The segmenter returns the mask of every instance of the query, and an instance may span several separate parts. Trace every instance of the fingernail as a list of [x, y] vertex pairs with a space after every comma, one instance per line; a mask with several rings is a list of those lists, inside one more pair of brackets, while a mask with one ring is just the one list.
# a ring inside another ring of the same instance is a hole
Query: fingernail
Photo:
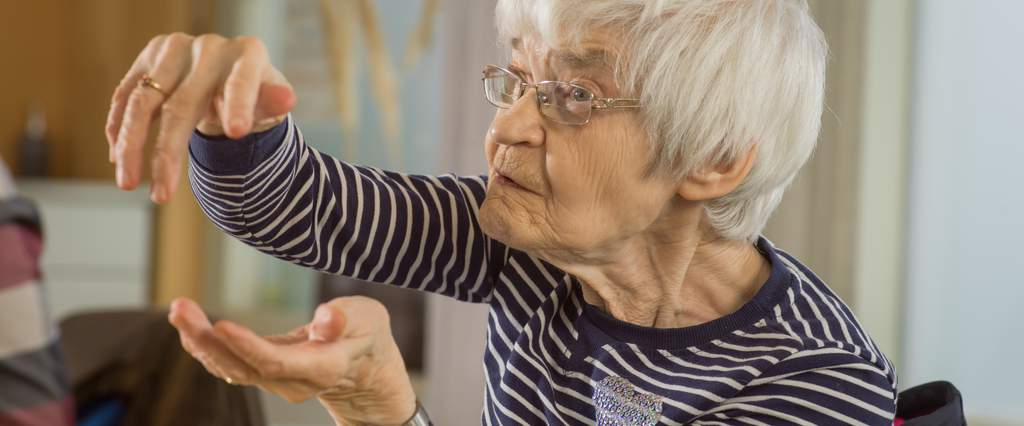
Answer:
[[117, 184], [120, 187], [124, 185], [124, 171], [123, 169], [119, 164], [116, 168], [115, 176]]
[[326, 337], [322, 333], [322, 328], [329, 326], [331, 317], [329, 309], [322, 305], [315, 311], [313, 322], [309, 329], [309, 339], [312, 341], [318, 341], [322, 342], [326, 341]]
[[331, 318], [331, 314], [329, 308], [323, 305], [317, 308], [314, 319], [314, 322], [318, 323], [325, 326], [330, 324]]
[[227, 320], [220, 320], [213, 324], [214, 328], [226, 329], [229, 333], [234, 331], [234, 324]]
[[151, 189], [151, 200], [155, 203], [160, 203], [164, 201], [165, 197], [165, 192], [161, 186], [154, 184]]
[[312, 341], [323, 342], [327, 341], [325, 337], [319, 333], [319, 332], [316, 326], [310, 328], [309, 336], [309, 340]]
[[229, 122], [229, 127], [234, 133], [238, 134], [244, 132], [245, 122], [242, 118], [234, 118]]

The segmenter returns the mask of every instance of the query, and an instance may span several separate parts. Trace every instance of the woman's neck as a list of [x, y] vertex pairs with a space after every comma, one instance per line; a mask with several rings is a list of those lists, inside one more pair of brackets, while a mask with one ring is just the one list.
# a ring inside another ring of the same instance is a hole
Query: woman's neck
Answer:
[[631, 238], [600, 262], [584, 265], [573, 265], [565, 269], [584, 282], [583, 294], [586, 301], [619, 320], [642, 326], [661, 328], [677, 328], [700, 324], [734, 312], [753, 297], [770, 275], [770, 264], [751, 243], [713, 238], [698, 219], [689, 229], [679, 222], [672, 224], [674, 228], [657, 230]]

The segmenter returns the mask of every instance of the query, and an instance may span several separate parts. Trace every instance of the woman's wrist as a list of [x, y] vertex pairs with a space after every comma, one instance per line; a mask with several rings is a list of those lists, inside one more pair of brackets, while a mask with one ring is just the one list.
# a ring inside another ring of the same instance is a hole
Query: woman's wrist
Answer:
[[386, 311], [378, 302], [354, 298], [349, 303], [362, 303], [365, 312], [348, 314], [351, 323], [357, 320], [351, 315], [357, 315], [364, 320], [370, 318], [368, 328], [358, 335], [353, 335], [352, 339], [361, 339], [365, 348], [360, 355], [350, 359], [345, 369], [344, 377], [334, 380], [335, 384], [317, 395], [319, 402], [324, 406], [339, 425], [402, 425], [416, 414], [417, 407], [416, 394], [399, 349], [392, 336]]
[[403, 426], [428, 426], [432, 424], [424, 408], [417, 398], [415, 405], [415, 409], [412, 416], [407, 420], [403, 424]]
[[410, 424], [419, 413], [421, 407], [418, 399], [414, 399], [414, 401], [412, 405], [411, 410], [407, 410], [408, 415], [402, 417], [406, 419], [401, 425], [405, 426]]
[[[365, 419], [359, 418], [358, 413], [347, 413], [339, 409], [332, 404], [329, 397], [328, 399], [322, 396], [317, 398], [321, 404], [329, 413], [337, 426], [368, 426], [378, 424], [369, 422]], [[396, 414], [393, 419], [403, 419], [396, 423], [391, 423], [397, 426], [401, 426], [410, 425], [414, 418], [416, 418], [420, 410], [420, 405], [418, 400], [413, 397], [411, 405], [406, 403], [407, 407]]]

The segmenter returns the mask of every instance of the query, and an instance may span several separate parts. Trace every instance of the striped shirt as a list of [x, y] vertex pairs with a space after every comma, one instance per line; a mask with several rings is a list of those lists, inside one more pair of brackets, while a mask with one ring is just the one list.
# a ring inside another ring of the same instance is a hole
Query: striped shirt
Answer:
[[446, 295], [462, 301], [490, 304], [484, 366], [486, 381], [482, 423], [490, 425], [577, 424], [621, 425], [682, 424], [893, 424], [896, 380], [894, 369], [840, 299], [805, 267], [762, 237], [756, 247], [771, 263], [771, 276], [751, 300], [734, 313], [700, 325], [675, 329], [647, 328], [619, 321], [583, 301], [579, 280], [530, 254], [512, 249], [482, 233], [476, 215], [485, 195], [485, 177], [410, 175], [347, 164], [307, 146], [290, 117], [279, 127], [235, 141], [207, 138], [196, 132], [190, 143], [190, 181], [201, 208], [221, 229], [265, 253], [324, 272]]

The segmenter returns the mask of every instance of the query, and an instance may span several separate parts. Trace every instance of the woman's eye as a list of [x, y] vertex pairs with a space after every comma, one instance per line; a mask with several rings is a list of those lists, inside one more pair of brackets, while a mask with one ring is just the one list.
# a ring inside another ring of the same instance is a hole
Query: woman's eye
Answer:
[[593, 96], [591, 92], [585, 89], [578, 87], [573, 87], [571, 94], [571, 98], [573, 101], [582, 102], [590, 101]]

